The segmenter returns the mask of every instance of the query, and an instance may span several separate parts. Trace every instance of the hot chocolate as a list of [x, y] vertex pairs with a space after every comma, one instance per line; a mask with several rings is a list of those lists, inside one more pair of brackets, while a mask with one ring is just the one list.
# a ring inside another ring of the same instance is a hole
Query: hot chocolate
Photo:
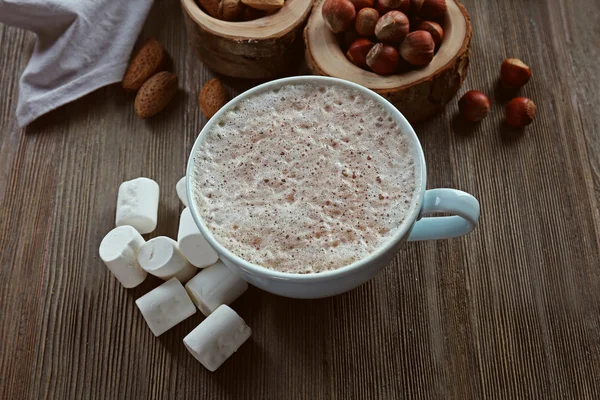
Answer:
[[261, 91], [230, 106], [204, 135], [202, 145], [193, 157], [193, 170], [190, 176], [192, 196], [205, 223], [219, 243], [241, 258], [270, 269], [292, 273], [314, 273], [341, 268], [365, 257], [389, 241], [408, 214], [416, 207], [415, 194], [417, 185], [414, 156], [415, 145], [409, 135], [405, 134], [379, 101], [353, 88], [332, 84], [303, 83]]

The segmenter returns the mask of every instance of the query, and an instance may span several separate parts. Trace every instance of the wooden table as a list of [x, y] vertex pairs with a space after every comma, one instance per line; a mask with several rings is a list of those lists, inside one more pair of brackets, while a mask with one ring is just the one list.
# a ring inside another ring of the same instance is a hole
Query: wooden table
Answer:
[[[122, 288], [98, 258], [98, 245], [113, 225], [117, 188], [123, 180], [146, 175], [161, 184], [158, 228], [152, 235], [176, 236], [181, 207], [174, 190], [194, 140], [205, 121], [195, 100], [200, 86], [212, 76], [188, 49], [178, 1], [157, 1], [141, 37], [157, 36], [171, 53], [182, 90], [174, 104], [159, 117], [143, 122], [134, 117], [132, 97], [113, 84], [44, 116], [25, 129], [18, 128], [15, 118], [19, 79], [31, 52], [34, 37], [14, 28], [0, 26], [0, 374], [0, 399], [47, 398], [147, 399], [152, 398], [250, 399], [537, 398], [600, 398], [600, 43], [597, 37], [600, 5], [597, 0], [495, 1], [464, 0], [473, 20], [472, 65], [463, 90], [480, 89], [489, 94], [493, 104], [490, 117], [472, 128], [456, 119], [456, 101], [430, 122], [415, 125], [427, 156], [429, 187], [454, 187], [473, 193], [482, 202], [482, 221], [476, 232], [462, 239], [408, 244], [391, 266], [369, 283], [345, 295], [314, 301], [287, 300], [252, 288], [233, 306], [252, 328], [253, 338], [215, 373], [207, 372], [185, 349], [181, 339], [204, 319], [199, 312], [159, 338], [154, 338], [133, 301], [159, 284], [155, 278], [130, 291]], [[534, 77], [521, 92], [538, 103], [538, 118], [519, 136], [502, 124], [507, 95], [495, 87], [501, 61], [508, 56], [522, 57], [532, 68]], [[228, 80], [232, 95], [254, 83]]]

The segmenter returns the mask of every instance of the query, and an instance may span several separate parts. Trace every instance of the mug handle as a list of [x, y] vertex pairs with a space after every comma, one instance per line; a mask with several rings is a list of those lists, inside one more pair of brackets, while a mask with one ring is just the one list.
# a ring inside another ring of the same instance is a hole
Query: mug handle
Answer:
[[[480, 206], [478, 200], [470, 194], [458, 190], [445, 188], [426, 190], [419, 218], [415, 223], [407, 241], [413, 241], [447, 239], [465, 235], [473, 231], [479, 221], [480, 211]], [[436, 212], [454, 214], [453, 216], [433, 217], [422, 217], [425, 215]]]

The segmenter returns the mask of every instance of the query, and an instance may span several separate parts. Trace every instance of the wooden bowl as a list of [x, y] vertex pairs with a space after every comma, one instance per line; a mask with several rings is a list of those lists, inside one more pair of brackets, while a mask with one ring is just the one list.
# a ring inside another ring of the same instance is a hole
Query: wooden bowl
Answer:
[[357, 67], [347, 59], [341, 49], [337, 38], [324, 24], [321, 11], [323, 0], [315, 6], [304, 32], [307, 65], [314, 74], [336, 77], [355, 82], [373, 90], [386, 98], [397, 107], [409, 121], [414, 122], [426, 119], [441, 111], [445, 105], [457, 92], [465, 79], [469, 63], [469, 47], [471, 35], [470, 18], [464, 7], [456, 0], [447, 0], [448, 12], [443, 23], [444, 37], [439, 49], [433, 60], [428, 66], [400, 74], [388, 76], [381, 76]]
[[285, 5], [274, 14], [251, 21], [239, 22], [227, 22], [209, 16], [192, 0], [181, 0], [188, 39], [195, 52], [202, 62], [216, 72], [231, 77], [261, 79], [276, 77], [288, 73], [291, 68], [297, 66], [302, 55], [302, 31], [312, 6], [312, 0], [286, 0]]

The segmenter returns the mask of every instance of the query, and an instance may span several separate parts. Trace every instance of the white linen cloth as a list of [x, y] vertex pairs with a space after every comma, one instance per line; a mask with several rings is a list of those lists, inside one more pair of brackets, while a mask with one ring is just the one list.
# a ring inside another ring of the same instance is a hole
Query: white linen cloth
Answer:
[[83, 96], [103, 86], [121, 81], [129, 60], [130, 54], [150, 9], [153, 0], [0, 0], [0, 23], [22, 28], [31, 31], [37, 35], [33, 54], [19, 82], [19, 98], [17, 108], [17, 119], [20, 126], [25, 126], [40, 116], [58, 107]]

